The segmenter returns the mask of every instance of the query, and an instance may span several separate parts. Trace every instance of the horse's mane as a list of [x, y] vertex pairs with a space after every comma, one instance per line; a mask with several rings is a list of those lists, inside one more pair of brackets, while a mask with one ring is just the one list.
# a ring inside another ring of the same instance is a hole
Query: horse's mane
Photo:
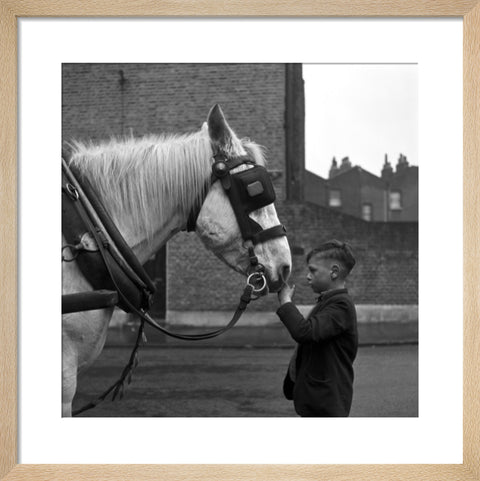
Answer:
[[[107, 208], [114, 221], [118, 224], [128, 216], [134, 231], [145, 234], [146, 239], [152, 239], [155, 227], [174, 209], [179, 210], [186, 219], [192, 207], [199, 207], [198, 203], [203, 201], [209, 187], [212, 159], [212, 149], [208, 135], [204, 130], [195, 133], [184, 135], [152, 135], [141, 138], [113, 138], [108, 141], [98, 143], [74, 141], [70, 143], [71, 154], [70, 161], [78, 171], [88, 179]], [[244, 138], [242, 147], [261, 165], [265, 165], [263, 150], [260, 146]]]

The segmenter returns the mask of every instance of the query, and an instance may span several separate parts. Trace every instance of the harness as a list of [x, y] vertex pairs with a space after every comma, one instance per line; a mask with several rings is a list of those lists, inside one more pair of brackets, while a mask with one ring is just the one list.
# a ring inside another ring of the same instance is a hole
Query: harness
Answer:
[[[95, 290], [89, 292], [62, 296], [62, 313], [66, 313], [105, 307], [109, 307], [113, 303], [126, 312], [133, 312], [133, 308], [140, 309], [149, 309], [156, 287], [125, 241], [101, 203], [87, 179], [74, 172], [62, 158], [62, 232], [67, 242], [62, 248], [62, 262], [76, 261], [82, 273]], [[111, 298], [112, 302], [107, 301]]]
[[[94, 407], [113, 392], [112, 401], [119, 393], [122, 398], [125, 381], [130, 382], [133, 370], [137, 364], [137, 353], [141, 343], [145, 339], [144, 330], [145, 322], [165, 334], [178, 339], [189, 340], [203, 340], [218, 336], [235, 325], [250, 301], [258, 298], [266, 288], [265, 270], [263, 265], [259, 263], [254, 251], [255, 245], [277, 237], [286, 236], [286, 228], [280, 225], [265, 229], [249, 217], [249, 213], [273, 203], [275, 199], [273, 184], [266, 169], [247, 156], [229, 158], [223, 154], [217, 153], [214, 157], [210, 186], [217, 181], [221, 182], [233, 208], [242, 236], [248, 249], [250, 266], [248, 270], [247, 282], [234, 315], [227, 325], [214, 331], [201, 334], [180, 334], [171, 332], [158, 324], [148, 313], [155, 286], [126, 243], [86, 179], [79, 179], [62, 158], [62, 231], [68, 242], [62, 249], [62, 261], [69, 262], [76, 260], [82, 272], [97, 291], [62, 296], [62, 313], [96, 309], [117, 305], [125, 311], [137, 314], [141, 321], [135, 346], [119, 380], [103, 393], [99, 398], [73, 413], [75, 415]], [[194, 231], [204, 197], [190, 213], [187, 224], [187, 231]], [[248, 169], [234, 173], [230, 171], [242, 165], [249, 165]], [[70, 256], [65, 254], [68, 249]]]
[[[235, 214], [242, 236], [248, 247], [251, 270], [258, 272], [264, 272], [264, 267], [259, 263], [254, 251], [254, 245], [279, 237], [286, 236], [286, 228], [281, 224], [270, 228], [264, 229], [247, 214], [273, 203], [276, 198], [273, 184], [267, 170], [263, 166], [256, 164], [249, 156], [241, 156], [229, 158], [223, 153], [218, 153], [213, 156], [215, 161], [212, 166], [211, 184], [219, 180], [228, 197]], [[194, 231], [200, 209], [191, 211], [187, 224], [187, 231]], [[235, 173], [231, 171], [242, 165], [252, 166], [245, 170]]]

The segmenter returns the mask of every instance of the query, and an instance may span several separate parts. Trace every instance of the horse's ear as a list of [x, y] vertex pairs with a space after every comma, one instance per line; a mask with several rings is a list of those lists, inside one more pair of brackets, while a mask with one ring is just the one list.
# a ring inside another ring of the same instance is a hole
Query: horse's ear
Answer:
[[217, 103], [210, 111], [207, 118], [208, 130], [210, 138], [213, 144], [218, 146], [221, 149], [231, 145], [233, 136], [234, 136], [233, 132], [226, 121], [223, 113], [219, 105]]

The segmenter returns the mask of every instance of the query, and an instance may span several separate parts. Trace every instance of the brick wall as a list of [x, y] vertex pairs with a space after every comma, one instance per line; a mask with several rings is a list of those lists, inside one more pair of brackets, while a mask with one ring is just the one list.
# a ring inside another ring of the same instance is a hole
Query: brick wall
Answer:
[[[132, 134], [137, 135], [168, 132], [181, 133], [197, 131], [206, 119], [209, 110], [216, 102], [221, 105], [229, 123], [240, 137], [248, 137], [267, 148], [269, 168], [285, 170], [284, 106], [285, 86], [285, 64], [63, 64], [62, 74], [63, 86], [62, 126], [64, 139], [103, 139], [112, 135]], [[121, 80], [120, 70], [123, 72], [123, 87]]]
[[[291, 280], [296, 286], [296, 301], [301, 304], [312, 304], [315, 297], [306, 282], [305, 255], [317, 245], [334, 237], [352, 244], [357, 263], [348, 281], [348, 287], [357, 304], [418, 304], [418, 223], [385, 223], [369, 222], [322, 207], [306, 203], [285, 203], [277, 208], [280, 219], [287, 227], [289, 241], [293, 255], [293, 272]], [[180, 234], [173, 252], [169, 250], [168, 293], [168, 310], [227, 310], [235, 306], [244, 284], [244, 279], [226, 267], [204, 248], [194, 235]], [[277, 307], [276, 295], [271, 295], [252, 304], [248, 309], [269, 311]]]
[[306, 203], [302, 204], [292, 203], [284, 205], [279, 215], [287, 227], [291, 247], [294, 255], [293, 259], [294, 271], [291, 279], [297, 286], [296, 298], [299, 303], [312, 304], [313, 296], [305, 280], [306, 273], [305, 256], [316, 245], [333, 238], [350, 243], [354, 251], [357, 263], [349, 278], [348, 287], [358, 304], [418, 304], [418, 223], [397, 223], [367, 222], [352, 216], [340, 213], [328, 208]]
[[[64, 64], [62, 72], [63, 87], [62, 130], [64, 139], [103, 139], [113, 135], [169, 132], [180, 133], [199, 130], [212, 105], [220, 103], [230, 125], [240, 137], [248, 137], [266, 147], [270, 169], [285, 172], [285, 64]], [[320, 207], [309, 204], [285, 202], [285, 175], [279, 175], [274, 182], [278, 197], [277, 208], [280, 219], [287, 227], [294, 254], [294, 271], [292, 279], [297, 285], [297, 301], [303, 304], [312, 304], [313, 296], [305, 282], [305, 254], [319, 242], [334, 237], [350, 241], [355, 248], [358, 264], [351, 276], [350, 287], [357, 303], [368, 304], [416, 304], [418, 300], [418, 225], [414, 223], [393, 224], [370, 223]], [[237, 303], [244, 286], [244, 279], [228, 268], [202, 246], [195, 234], [180, 233], [167, 244], [166, 293], [166, 310], [231, 310]], [[277, 307], [276, 296], [272, 295], [253, 303], [249, 310], [271, 311]]]
[[327, 180], [307, 170], [306, 170], [304, 174], [304, 199], [313, 203], [317, 205], [328, 205], [328, 199]]

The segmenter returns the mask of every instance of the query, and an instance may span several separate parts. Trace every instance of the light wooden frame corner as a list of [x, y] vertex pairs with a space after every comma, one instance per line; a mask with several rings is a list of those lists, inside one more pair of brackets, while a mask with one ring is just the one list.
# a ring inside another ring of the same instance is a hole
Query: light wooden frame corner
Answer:
[[[436, 0], [356, 0], [349, 2], [338, 0], [299, 0], [295, 2], [278, 2], [274, 0], [261, 0], [222, 2], [215, 0], [200, 0], [196, 2], [130, 2], [126, 0], [90, 0], [79, 2], [64, 0], [0, 0], [0, 205], [3, 211], [0, 226], [0, 302], [1, 308], [0, 329], [0, 479], [11, 480], [54, 479], [87, 479], [104, 480], [125, 479], [146, 480], [169, 479], [261, 479], [265, 481], [320, 479], [339, 480], [353, 479], [366, 480], [404, 479], [447, 480], [480, 480], [480, 398], [477, 386], [480, 382], [480, 305], [478, 297], [480, 254], [480, 170], [478, 164], [480, 160], [480, 0], [455, 0], [440, 2]], [[463, 61], [464, 65], [464, 363], [464, 464], [454, 465], [29, 465], [17, 464], [17, 181], [17, 20], [26, 17], [79, 17], [83, 16], [115, 17], [178, 16], [200, 17], [231, 16], [256, 17], [462, 17], [464, 29]]]

